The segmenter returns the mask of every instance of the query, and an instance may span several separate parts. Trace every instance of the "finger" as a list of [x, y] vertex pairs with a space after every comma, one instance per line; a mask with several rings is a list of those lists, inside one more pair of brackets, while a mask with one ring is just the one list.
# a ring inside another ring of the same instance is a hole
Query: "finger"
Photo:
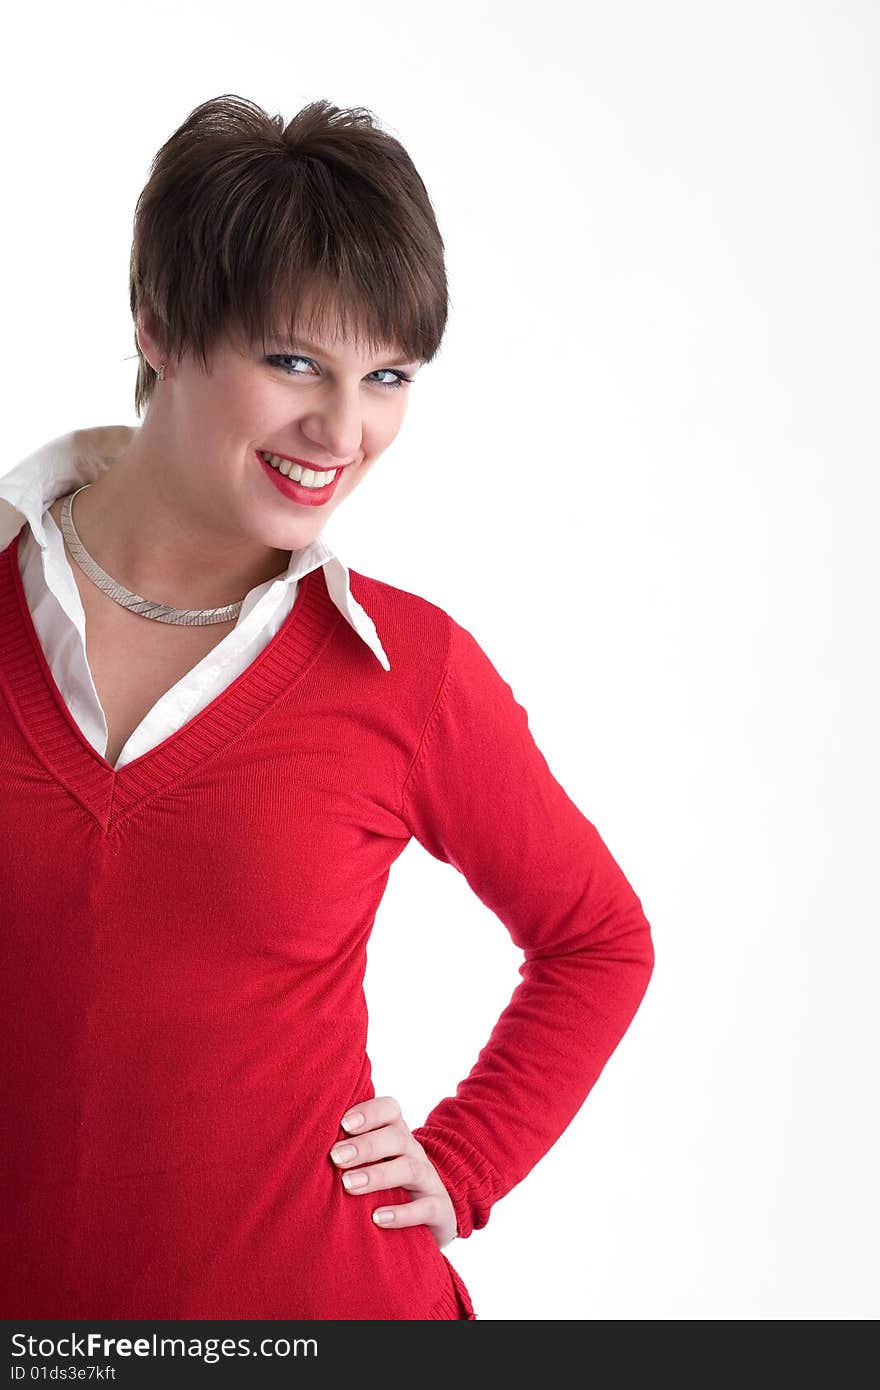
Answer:
[[345, 1138], [336, 1142], [330, 1151], [330, 1157], [337, 1166], [346, 1168], [387, 1158], [391, 1158], [410, 1152], [416, 1156], [423, 1156], [424, 1151], [418, 1146], [405, 1124], [398, 1122], [355, 1136]]
[[442, 1223], [445, 1212], [441, 1197], [436, 1196], [426, 1196], [415, 1198], [409, 1202], [401, 1205], [379, 1206], [372, 1213], [373, 1222], [380, 1226], [403, 1227], [425, 1225], [434, 1228]]
[[436, 1191], [433, 1178], [426, 1165], [409, 1155], [403, 1155], [384, 1162], [375, 1163], [367, 1167], [343, 1171], [341, 1181], [348, 1192], [362, 1194], [400, 1186], [421, 1196]]
[[395, 1097], [381, 1096], [354, 1103], [348, 1109], [340, 1122], [343, 1129], [349, 1134], [362, 1133], [389, 1123], [395, 1123], [402, 1118], [400, 1106]]

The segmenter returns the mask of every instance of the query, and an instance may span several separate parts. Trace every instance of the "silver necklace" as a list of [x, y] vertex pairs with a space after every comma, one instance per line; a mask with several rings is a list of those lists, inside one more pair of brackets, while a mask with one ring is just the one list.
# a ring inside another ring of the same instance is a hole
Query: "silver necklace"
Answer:
[[96, 586], [126, 609], [146, 618], [169, 624], [198, 626], [224, 622], [238, 617], [244, 600], [222, 607], [203, 609], [180, 609], [152, 601], [129, 590], [109, 576], [87, 551], [80, 540], [73, 522], [73, 499], [90, 484], [86, 484], [64, 498], [61, 511], [61, 529], [68, 547], [77, 563]]

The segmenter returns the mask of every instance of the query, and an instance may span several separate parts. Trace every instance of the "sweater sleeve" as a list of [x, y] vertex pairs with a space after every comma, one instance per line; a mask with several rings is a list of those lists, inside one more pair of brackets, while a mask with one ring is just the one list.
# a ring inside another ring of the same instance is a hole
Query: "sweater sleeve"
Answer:
[[471, 634], [449, 617], [451, 632], [447, 666], [403, 789], [401, 815], [414, 837], [435, 857], [461, 872], [478, 898], [499, 918], [523, 954], [519, 982], [467, 1077], [413, 1131], [437, 1169], [454, 1204], [460, 1238], [487, 1224], [491, 1206], [528, 1173], [570, 1124], [635, 1015], [653, 970], [652, 933], [637, 896], [597, 831], [553, 776], [529, 729], [527, 713]]

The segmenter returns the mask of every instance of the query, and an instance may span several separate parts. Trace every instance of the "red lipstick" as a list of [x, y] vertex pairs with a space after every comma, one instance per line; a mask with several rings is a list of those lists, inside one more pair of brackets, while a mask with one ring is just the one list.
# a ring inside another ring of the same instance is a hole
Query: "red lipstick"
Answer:
[[[338, 468], [331, 483], [317, 488], [309, 488], [286, 477], [276, 468], [266, 462], [259, 451], [254, 452], [263, 471], [279, 492], [289, 499], [299, 504], [314, 507], [326, 504], [334, 494], [343, 472], [342, 468]], [[302, 461], [302, 466], [314, 467]], [[291, 462], [300, 462], [300, 460], [291, 460]]]

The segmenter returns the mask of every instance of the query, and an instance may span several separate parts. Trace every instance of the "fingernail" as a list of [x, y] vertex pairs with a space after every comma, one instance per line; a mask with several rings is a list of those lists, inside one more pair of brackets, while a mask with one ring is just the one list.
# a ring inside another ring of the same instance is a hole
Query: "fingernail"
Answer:
[[372, 1216], [375, 1223], [383, 1226], [392, 1224], [394, 1220], [394, 1212], [390, 1209], [378, 1209], [373, 1212]]
[[356, 1146], [349, 1144], [345, 1144], [331, 1149], [331, 1158], [336, 1163], [344, 1163], [357, 1156], [357, 1151]]
[[357, 1188], [365, 1186], [368, 1182], [368, 1175], [363, 1172], [352, 1172], [343, 1174], [342, 1179], [343, 1185], [347, 1188]]
[[361, 1127], [364, 1122], [364, 1115], [358, 1112], [354, 1112], [344, 1117], [341, 1121], [341, 1127], [347, 1131], [351, 1132]]

